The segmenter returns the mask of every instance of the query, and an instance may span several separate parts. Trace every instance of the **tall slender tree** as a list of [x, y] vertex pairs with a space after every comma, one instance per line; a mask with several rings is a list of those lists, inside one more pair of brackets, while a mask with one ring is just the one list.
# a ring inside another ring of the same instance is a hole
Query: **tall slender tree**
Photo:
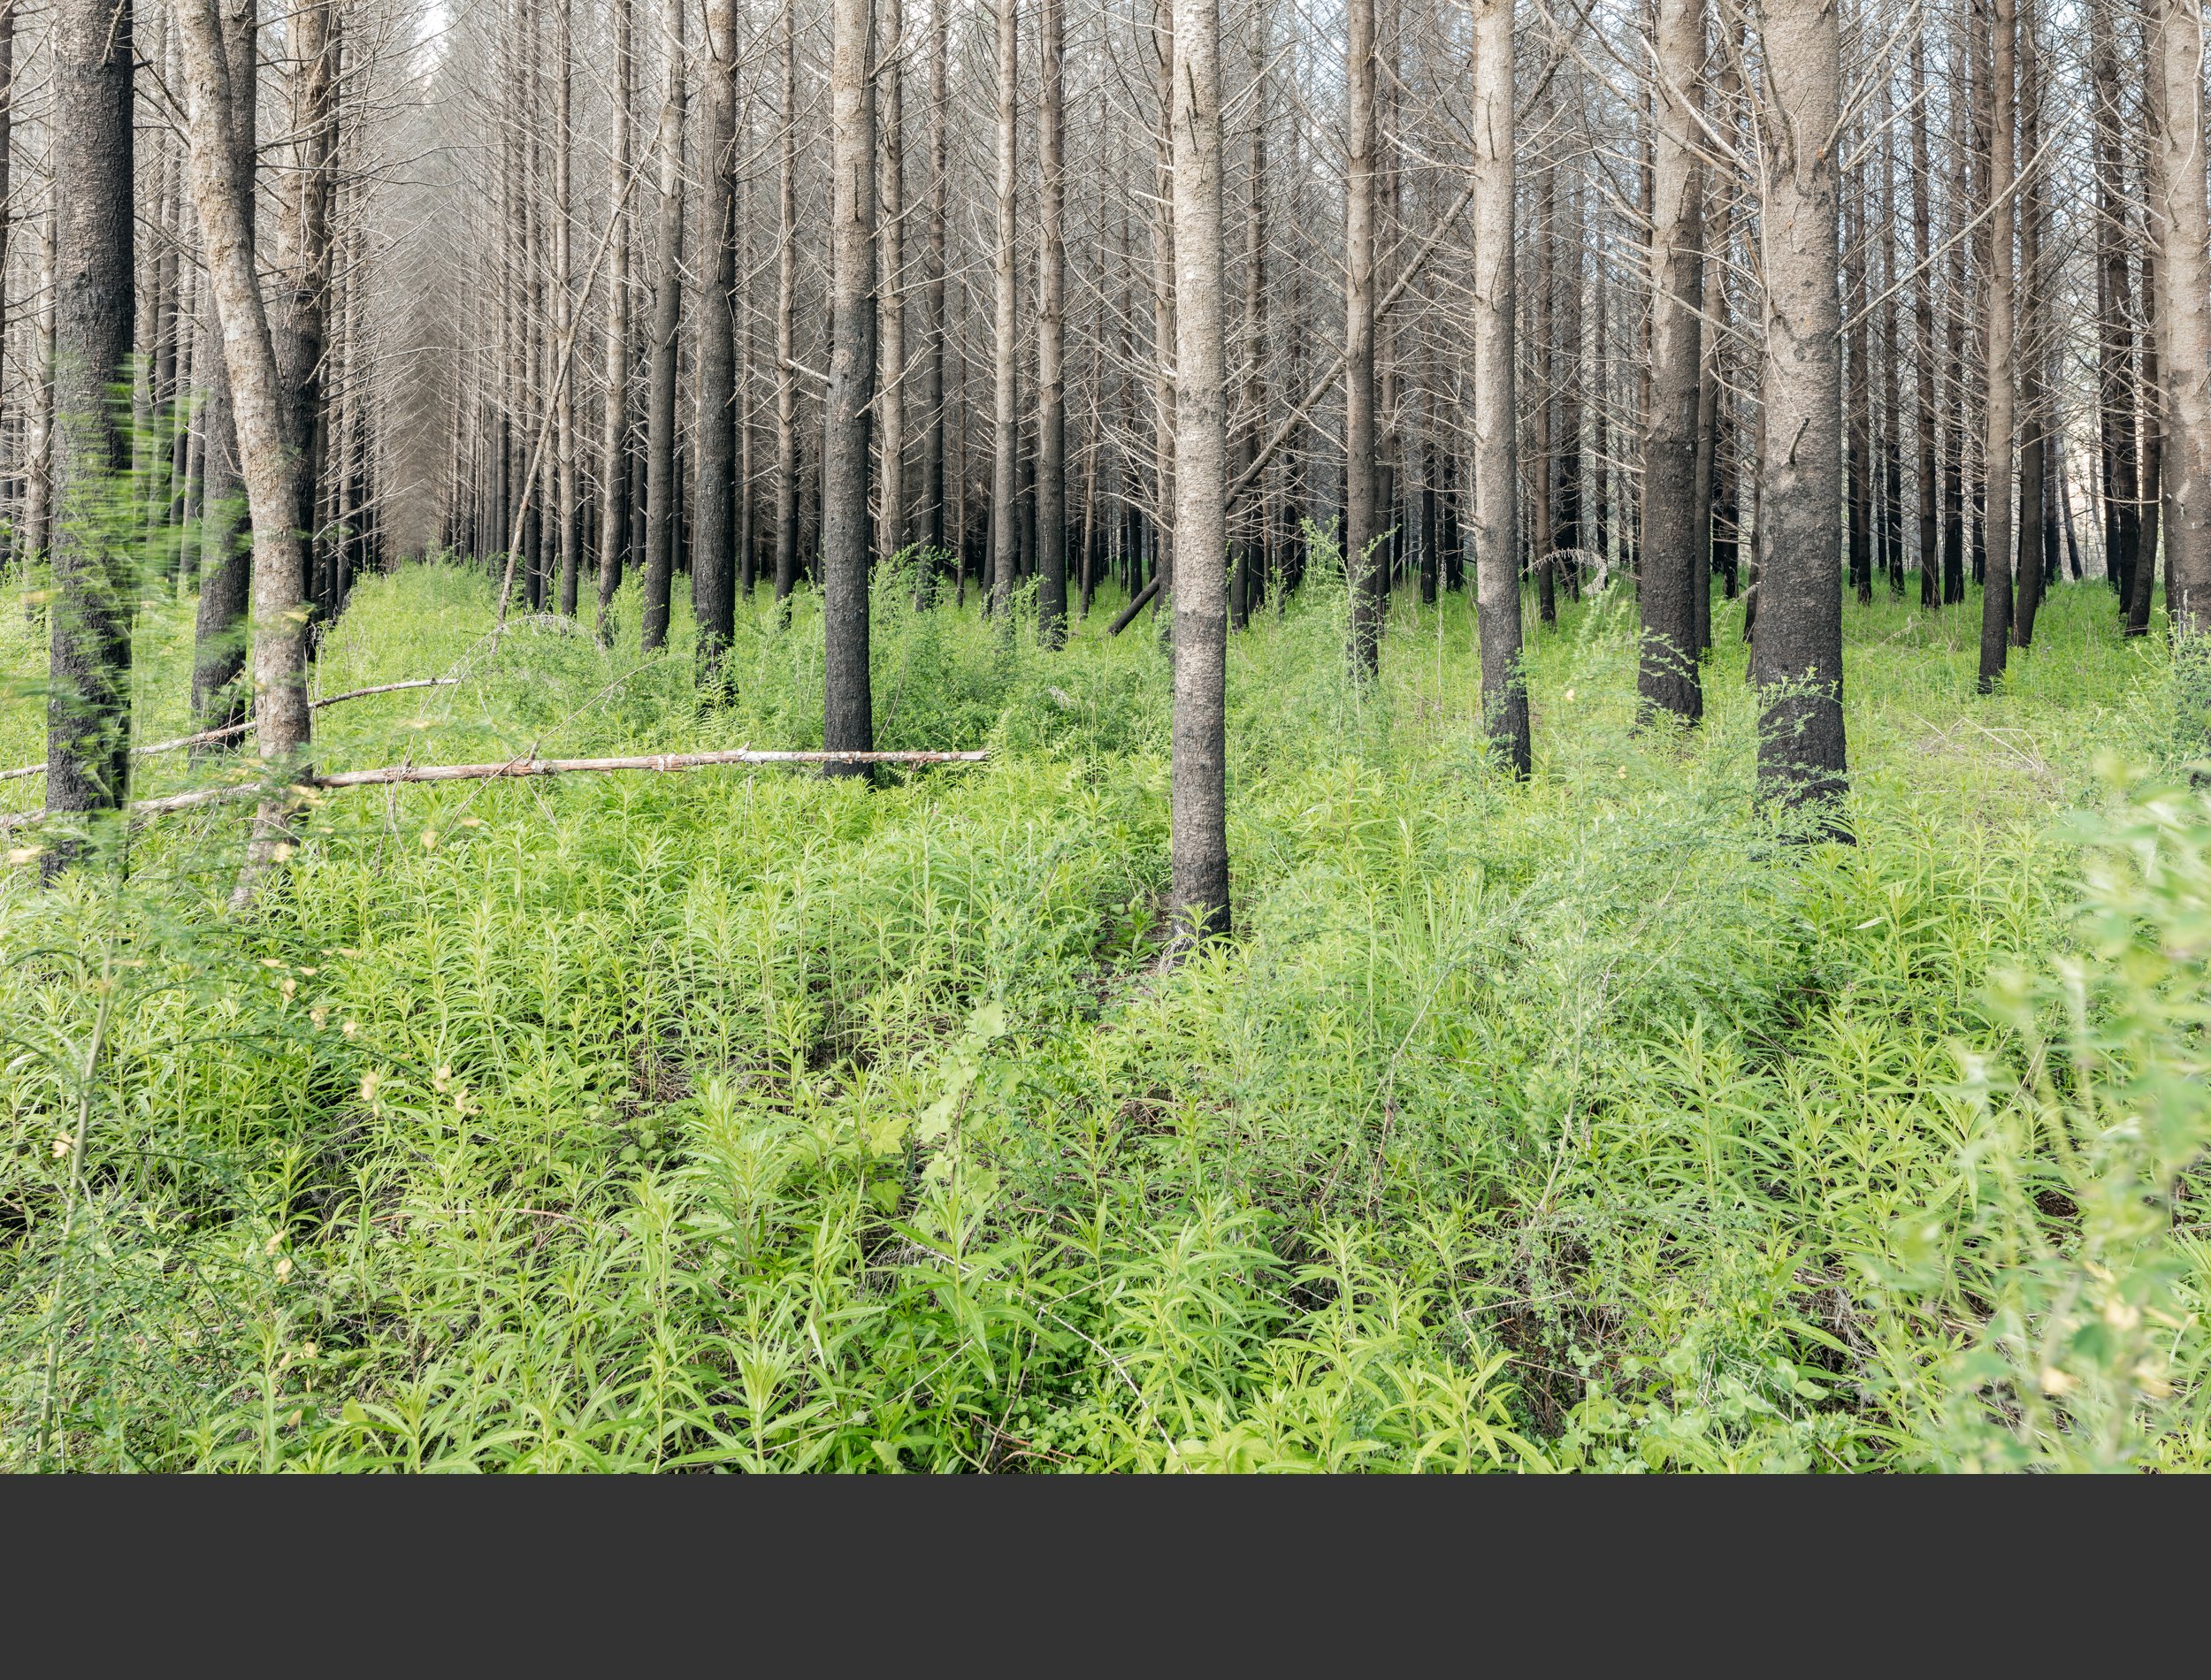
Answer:
[[613, 601], [623, 578], [630, 524], [628, 454], [630, 441], [630, 263], [631, 219], [628, 203], [632, 167], [635, 90], [633, 0], [613, 0], [614, 80], [609, 105], [609, 202], [616, 206], [608, 253], [603, 369], [604, 393], [599, 455], [601, 485], [597, 547], [599, 566], [596, 635], [602, 644], [611, 644], [614, 636]]
[[876, 475], [877, 551], [886, 560], [899, 553], [908, 542], [906, 486], [906, 235], [904, 71], [910, 52], [906, 39], [904, 0], [882, 0], [881, 30], [887, 54], [877, 73], [880, 105], [878, 302], [878, 352], [881, 388], [876, 407], [879, 470]]
[[[825, 746], [831, 751], [868, 752], [874, 748], [869, 665], [869, 421], [876, 396], [875, 170], [876, 149], [872, 0], [831, 0], [830, 355], [822, 472], [825, 648]], [[865, 766], [846, 766], [842, 772], [865, 774]]]
[[252, 658], [258, 745], [272, 782], [259, 801], [248, 863], [233, 903], [250, 898], [256, 878], [282, 846], [290, 776], [302, 772], [311, 734], [307, 690], [306, 552], [299, 521], [298, 451], [286, 426], [286, 389], [252, 255], [247, 178], [233, 139], [232, 77], [253, 73], [251, 62], [235, 72], [228, 60], [216, 0], [179, 0], [178, 16], [189, 88], [194, 191], [210, 284], [221, 326], [223, 356], [230, 376], [238, 447], [251, 512], [255, 551]]
[[1047, 646], [1064, 641], [1067, 600], [1065, 369], [1066, 284], [1064, 152], [1065, 149], [1065, 86], [1061, 0], [1040, 0], [1038, 50], [1042, 92], [1038, 133], [1040, 199], [1037, 338], [1037, 373], [1036, 500], [1040, 632]]
[[723, 659], [734, 634], [736, 507], [736, 340], [733, 309], [737, 279], [737, 233], [734, 151], [737, 144], [738, 0], [707, 0], [704, 9], [704, 57], [700, 147], [700, 295], [697, 312], [695, 368], [698, 414], [692, 456], [696, 472], [690, 554], [699, 621], [695, 669], [700, 685], [711, 687], [722, 680]]
[[1172, 130], [1176, 302], [1174, 660], [1172, 752], [1171, 913], [1186, 939], [1226, 934], [1230, 928], [1230, 875], [1226, 827], [1227, 465], [1221, 101], [1219, 0], [1174, 0]]
[[1708, 561], [1696, 551], [1696, 462], [1702, 366], [1702, 184], [1696, 153], [1695, 88], [1704, 55], [1702, 0], [1657, 0], [1654, 50], [1653, 280], [1648, 409], [1644, 439], [1639, 687], [1643, 705], [1693, 724], [1702, 714], [1694, 570]]
[[1991, 692], [2004, 673], [2014, 610], [2012, 480], [2016, 418], [2015, 229], [2016, 200], [2015, 182], [2016, 0], [1993, 0], [1991, 77], [1986, 108], [1990, 125], [1988, 225], [1989, 269], [1984, 335], [1986, 391], [1983, 453], [1986, 545], [1978, 680], [1980, 692]]
[[1375, 0], [1346, 0], [1346, 69], [1348, 141], [1344, 234], [1345, 493], [1344, 556], [1350, 573], [1353, 666], [1367, 675], [1378, 669], [1382, 617], [1388, 584], [1377, 547], [1382, 534], [1376, 497], [1375, 280], [1377, 196]]
[[664, 0], [660, 34], [665, 81], [656, 137], [660, 216], [649, 345], [646, 457], [646, 529], [640, 644], [644, 652], [658, 651], [667, 642], [677, 530], [677, 379], [681, 321], [685, 183], [683, 151], [686, 107], [685, 0]]
[[1473, 430], [1477, 599], [1484, 733], [1499, 762], [1517, 776], [1526, 777], [1531, 768], [1530, 720], [1521, 658], [1516, 380], [1515, 157], [1513, 0], [1473, 0], [1474, 65], [1470, 126], [1473, 139], [1472, 209], [1475, 240], [1475, 283], [1473, 288]]
[[1018, 519], [1015, 504], [1018, 475], [1019, 420], [1016, 404], [1017, 303], [1016, 254], [1018, 166], [1016, 146], [1019, 98], [1018, 0], [996, 0], [996, 151], [995, 179], [996, 241], [993, 255], [993, 381], [990, 611], [1008, 613], [1018, 569]]
[[1838, 187], [1837, 146], [1842, 63], [1839, 18], [1829, 0], [1769, 0], [1762, 20], [1768, 102], [1763, 115], [1760, 222], [1766, 318], [1761, 388], [1763, 414], [1758, 527], [1760, 554], [1751, 676], [1760, 699], [1758, 770], [1761, 796], [1772, 807], [1814, 808], [1821, 831], [1840, 832], [1838, 802], [1846, 790], [1840, 563], [1841, 499]]
[[2153, 75], [2159, 80], [2162, 121], [2155, 136], [2160, 356], [2164, 376], [2163, 538], [2168, 554], [2168, 599], [2176, 629], [2191, 637], [2211, 633], [2211, 212], [2206, 206], [2204, 23], [2200, 0], [2155, 0]]
[[[125, 483], [130, 454], [126, 414], [118, 410], [118, 389], [126, 382], [134, 328], [134, 173], [132, 13], [127, 0], [56, 0], [50, 13], [57, 289], [53, 358], [56, 503], [48, 725], [47, 808], [54, 813], [80, 813], [119, 808], [128, 791], [133, 558]], [[74, 859], [80, 843], [65, 836], [46, 854], [50, 874]]]

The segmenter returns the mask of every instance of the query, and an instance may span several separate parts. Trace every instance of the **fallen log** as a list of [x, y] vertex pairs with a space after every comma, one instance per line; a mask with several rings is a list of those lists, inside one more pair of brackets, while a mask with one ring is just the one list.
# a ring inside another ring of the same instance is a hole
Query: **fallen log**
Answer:
[[[210, 745], [234, 738], [250, 731], [255, 725], [249, 721], [131, 749], [134, 756], [149, 756], [203, 745]], [[379, 684], [310, 701], [310, 707], [318, 708], [371, 696], [396, 691], [455, 684], [463, 679], [456, 677], [432, 677]], [[23, 778], [44, 773], [47, 767], [44, 762], [0, 772], [0, 782]]]
[[[818, 764], [827, 765], [979, 763], [989, 760], [990, 752], [878, 751], [880, 752], [737, 750], [590, 759], [544, 759], [534, 755], [496, 763], [464, 765], [403, 765], [308, 775], [292, 783], [298, 792], [335, 790], [362, 786], [515, 778], [634, 770], [664, 773], [731, 765]], [[126, 809], [133, 821], [257, 794], [263, 789], [259, 782], [245, 782], [134, 802]], [[0, 833], [45, 821], [50, 813], [31, 811], [0, 816]]]

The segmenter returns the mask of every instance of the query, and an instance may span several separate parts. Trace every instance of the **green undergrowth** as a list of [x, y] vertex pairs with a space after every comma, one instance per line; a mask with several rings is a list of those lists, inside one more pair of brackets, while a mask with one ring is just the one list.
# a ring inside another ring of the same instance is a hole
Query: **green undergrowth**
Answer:
[[[243, 844], [235, 806], [164, 818], [45, 890], [23, 834], [1, 882], [0, 1451], [18, 1468], [1318, 1470], [2196, 1466], [2206, 1455], [2197, 1195], [2211, 812], [2180, 773], [2189, 744], [2161, 638], [2123, 644], [2100, 585], [2058, 588], [2002, 693], [1973, 696], [1978, 610], [1847, 609], [1855, 845], [1785, 844], [1752, 814], [1753, 721], [1737, 607], [1724, 602], [1699, 731], [1635, 726], [1632, 603], [1614, 594], [1530, 635], [1536, 775], [1516, 787], [1480, 756], [1471, 604], [1396, 605], [1378, 683], [1348, 682], [1342, 589], [1325, 576], [1231, 641], [1233, 938], [1165, 967], [1169, 670], [1151, 616], [1108, 640], [1105, 598], [1061, 652], [950, 605], [914, 611], [910, 573], [885, 570], [874, 606], [879, 745], [993, 750], [988, 766], [887, 773], [872, 788], [781, 770], [639, 773], [341, 792], [311, 809], [298, 852], [252, 914], [220, 910]], [[718, 695], [699, 700], [685, 622], [665, 659], [640, 655], [628, 590], [615, 648], [543, 617], [491, 636], [492, 584], [478, 569], [427, 565], [367, 581], [321, 645], [317, 692], [446, 673], [461, 680], [319, 713], [323, 767], [819, 744], [821, 633], [814, 600], [746, 606]], [[142, 737], [180, 734], [190, 606], [149, 604], [137, 638]], [[34, 760], [43, 701], [29, 684], [0, 706], [0, 744]], [[174, 755], [143, 761], [142, 797], [240, 772]], [[10, 612], [0, 653], [30, 671], [37, 646]]]

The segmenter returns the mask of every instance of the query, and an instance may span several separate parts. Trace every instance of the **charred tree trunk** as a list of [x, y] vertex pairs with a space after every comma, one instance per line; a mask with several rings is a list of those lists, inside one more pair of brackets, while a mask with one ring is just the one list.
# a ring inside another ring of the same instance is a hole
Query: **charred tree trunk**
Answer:
[[2016, 0], [1993, 0], [1993, 34], [1987, 111], [1990, 124], [1988, 248], [1990, 252], [1985, 332], [1985, 401], [1983, 462], [1986, 552], [1978, 687], [1982, 693], [1992, 692], [2005, 669], [2014, 607], [2012, 473], [2016, 413], [2014, 233]]
[[[127, 797], [131, 700], [132, 532], [122, 492], [130, 464], [129, 433], [114, 393], [127, 378], [134, 325], [134, 172], [132, 15], [127, 0], [57, 0], [50, 14], [57, 293], [53, 359], [55, 425], [53, 474], [57, 505], [48, 706], [47, 810], [73, 814], [118, 809]], [[44, 859], [49, 876], [74, 860], [81, 843], [62, 838]]]
[[1842, 684], [1839, 516], [1841, 505], [1839, 273], [1836, 134], [1841, 78], [1839, 21], [1827, 0], [1773, 0], [1764, 13], [1763, 46], [1774, 108], [1767, 116], [1761, 228], [1767, 309], [1758, 537], [1760, 550], [1752, 676], [1760, 698], [1758, 767], [1761, 798], [1769, 806], [1815, 811], [1820, 833], [1840, 833], [1840, 802], [1847, 787]]
[[[1704, 54], [1702, 0], [1657, 0], [1651, 262], [1653, 282], [1648, 409], [1644, 439], [1639, 691], [1643, 706], [1694, 724], [1702, 715], [1694, 571], [1702, 561], [1696, 551], [1696, 462], [1702, 363], [1702, 195], [1694, 91]], [[1478, 495], [1485, 466], [1477, 462]]]
[[600, 444], [601, 503], [598, 543], [598, 600], [594, 631], [602, 645], [611, 645], [614, 636], [612, 602], [623, 579], [630, 525], [628, 486], [630, 341], [630, 217], [626, 202], [632, 169], [634, 76], [633, 0], [614, 0], [615, 70], [610, 116], [610, 204], [615, 205], [615, 223], [608, 248], [604, 359], [605, 392]]
[[660, 223], [649, 359], [646, 424], [646, 531], [640, 641], [643, 653], [662, 649], [668, 636], [677, 531], [677, 378], [681, 321], [684, 210], [683, 136], [685, 111], [685, 30], [687, 9], [683, 0], [666, 0], [662, 27], [666, 80], [657, 134]]

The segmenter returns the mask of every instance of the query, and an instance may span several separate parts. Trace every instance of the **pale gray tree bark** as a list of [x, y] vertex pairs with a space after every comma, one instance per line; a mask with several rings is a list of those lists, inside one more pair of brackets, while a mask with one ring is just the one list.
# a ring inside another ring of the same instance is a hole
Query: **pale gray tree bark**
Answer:
[[1171, 913], [1184, 940], [1227, 934], [1230, 925], [1230, 878], [1225, 809], [1227, 587], [1227, 460], [1219, 0], [1174, 0], [1174, 70], [1172, 130], [1176, 299], [1174, 661], [1172, 732]]
[[[250, 546], [238, 541], [241, 496], [228, 374], [222, 354], [210, 355], [201, 423], [199, 568], [202, 584], [195, 615], [191, 711], [202, 729], [225, 728], [245, 720], [250, 695], [239, 683], [246, 667], [252, 563]], [[231, 78], [231, 139], [238, 156], [237, 167], [250, 193], [256, 168], [258, 115], [256, 77], [241, 74]], [[256, 0], [222, 0], [218, 11], [226, 64], [258, 63]], [[200, 326], [203, 344], [220, 340], [210, 297]]]
[[883, 0], [880, 30], [890, 56], [879, 69], [880, 129], [878, 260], [878, 359], [881, 392], [877, 402], [877, 552], [887, 561], [907, 546], [905, 385], [907, 370], [905, 321], [906, 275], [905, 128], [904, 67], [908, 57], [903, 0]]
[[701, 688], [712, 688], [721, 681], [723, 657], [734, 635], [735, 570], [736, 346], [733, 307], [737, 272], [734, 150], [737, 141], [738, 0], [708, 0], [703, 9], [705, 45], [700, 148], [699, 286], [694, 375], [699, 402], [693, 453], [692, 539], [690, 554], [699, 622], [693, 672]]
[[[558, 0], [555, 13], [555, 103], [553, 147], [552, 334], [555, 343], [568, 347], [577, 328], [573, 240], [574, 55], [572, 0]], [[562, 378], [555, 383], [555, 518], [559, 566], [556, 607], [562, 616], [574, 618], [578, 609], [581, 562], [579, 442], [574, 379]]]
[[796, 220], [797, 95], [796, 62], [797, 19], [795, 0], [784, 0], [780, 40], [781, 97], [778, 111], [781, 130], [778, 155], [778, 255], [776, 333], [777, 359], [777, 508], [775, 597], [778, 603], [785, 602], [796, 585], [799, 565], [799, 467], [797, 423], [797, 393], [794, 370], [797, 241]]
[[254, 708], [259, 752], [272, 784], [258, 802], [246, 870], [233, 897], [234, 906], [249, 900], [260, 872], [280, 855], [290, 778], [305, 772], [311, 728], [305, 676], [308, 630], [305, 544], [298, 521], [300, 500], [296, 450], [286, 426], [286, 390], [253, 259], [249, 187], [232, 135], [232, 75], [216, 0], [179, 0], [178, 16], [188, 91], [194, 194], [210, 289], [221, 325], [223, 357], [229, 374], [241, 468], [246, 483], [255, 549], [252, 598]]
[[609, 116], [610, 202], [618, 206], [608, 250], [603, 370], [605, 388], [600, 445], [600, 503], [598, 604], [594, 632], [602, 645], [611, 645], [614, 635], [612, 604], [622, 581], [630, 526], [628, 453], [629, 431], [631, 217], [626, 201], [633, 164], [634, 37], [633, 0], [613, 0], [614, 78]]
[[1351, 594], [1351, 657], [1355, 671], [1368, 676], [1378, 670], [1381, 627], [1388, 583], [1377, 546], [1381, 535], [1376, 500], [1375, 325], [1376, 89], [1374, 0], [1346, 0], [1347, 151], [1344, 237], [1345, 359], [1344, 436], [1346, 480], [1344, 549]]
[[1516, 374], [1515, 161], [1513, 0], [1472, 0], [1474, 64], [1469, 122], [1473, 141], [1471, 211], [1475, 250], [1471, 314], [1476, 587], [1484, 736], [1499, 763], [1519, 778], [1531, 769], [1530, 720], [1524, 674], [1519, 608]]
[[1008, 612], [1018, 565], [1018, 512], [1016, 505], [1019, 422], [1016, 402], [1017, 305], [1016, 254], [1018, 69], [1018, 0], [996, 0], [996, 146], [994, 179], [996, 240], [993, 255], [993, 436], [990, 611]]
[[[869, 664], [870, 418], [876, 396], [875, 172], [876, 149], [872, 0], [831, 0], [830, 354], [822, 462], [822, 536], [825, 645], [825, 748], [832, 752], [871, 752], [873, 734]], [[830, 774], [867, 774], [865, 766], [847, 766]]]
[[942, 550], [946, 541], [945, 500], [946, 278], [949, 210], [949, 172], [948, 11], [945, 0], [930, 0], [930, 194], [929, 224], [929, 270], [924, 302], [926, 343], [922, 400], [925, 415], [920, 479], [922, 510], [922, 541], [933, 550]]
[[1761, 798], [1770, 807], [1816, 810], [1822, 831], [1840, 832], [1839, 802], [1848, 786], [1842, 698], [1840, 541], [1841, 476], [1837, 133], [1841, 80], [1839, 21], [1831, 0], [1769, 0], [1763, 20], [1763, 55], [1768, 78], [1760, 228], [1765, 303], [1757, 599], [1751, 664], [1760, 703], [1758, 774]]
[[2156, 164], [2160, 359], [2164, 379], [2163, 536], [2168, 555], [2168, 600], [2177, 630], [2193, 637], [2211, 632], [2211, 258], [2206, 187], [2203, 11], [2200, 0], [2155, 0], [2154, 55], [2149, 71], [2161, 83], [2163, 123], [2154, 139]]
[[1040, 0], [1039, 52], [1042, 96], [1038, 133], [1040, 202], [1037, 331], [1037, 368], [1036, 504], [1040, 633], [1047, 646], [1058, 646], [1065, 639], [1067, 596], [1065, 372], [1066, 268], [1064, 223], [1065, 93], [1062, 0]]

